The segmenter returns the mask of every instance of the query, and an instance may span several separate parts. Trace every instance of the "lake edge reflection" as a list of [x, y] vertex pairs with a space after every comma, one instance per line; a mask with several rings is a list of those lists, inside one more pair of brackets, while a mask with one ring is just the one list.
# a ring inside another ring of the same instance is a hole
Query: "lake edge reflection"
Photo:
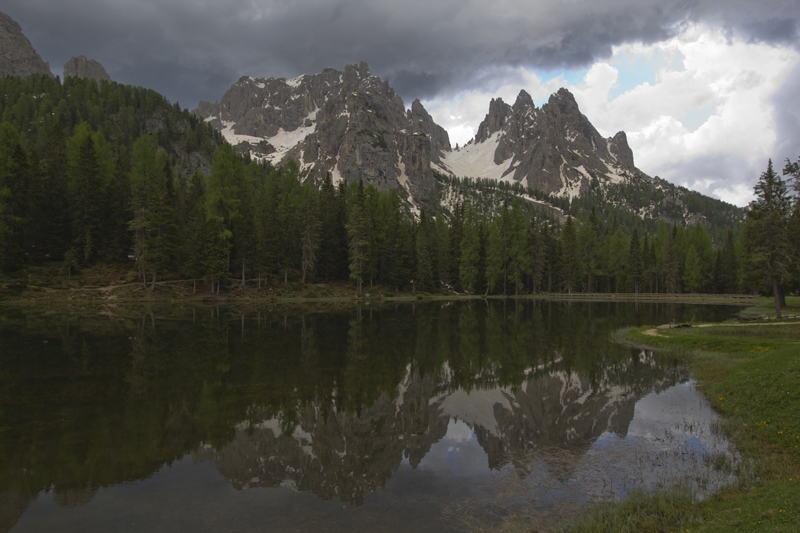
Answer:
[[[608, 332], [637, 321], [683, 319], [675, 314], [707, 311], [676, 306], [655, 306], [636, 315], [632, 306], [558, 304], [502, 305], [495, 303], [448, 304], [439, 302], [357, 313], [293, 315], [265, 312], [241, 318], [211, 309], [176, 322], [159, 318], [158, 311], [135, 320], [120, 319], [100, 334], [82, 330], [87, 320], [95, 330], [95, 319], [71, 318], [57, 326], [32, 316], [3, 317], [3, 410], [12, 414], [2, 430], [15, 441], [5, 451], [4, 493], [27, 490], [28, 500], [50, 489], [66, 507], [82, 504], [92, 490], [143, 479], [189, 454], [197, 461], [212, 461], [233, 487], [282, 486], [357, 505], [389, 481], [404, 460], [414, 469], [446, 434], [451, 419], [471, 425], [493, 471], [502, 470], [527, 449], [556, 445], [583, 449], [607, 429], [623, 435], [637, 397], [686, 379], [685, 370], [673, 361], [611, 345]], [[545, 405], [538, 399], [563, 397], [563, 401]], [[496, 422], [484, 424], [490, 414]]]

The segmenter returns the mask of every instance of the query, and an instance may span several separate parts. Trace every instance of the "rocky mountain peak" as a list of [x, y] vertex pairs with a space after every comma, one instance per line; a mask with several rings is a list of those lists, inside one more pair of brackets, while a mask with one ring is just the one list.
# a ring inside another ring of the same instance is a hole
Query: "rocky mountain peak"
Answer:
[[633, 155], [624, 133], [620, 132], [614, 138], [604, 139], [581, 111], [573, 95], [563, 87], [552, 95], [542, 109], [537, 109], [530, 95], [523, 90], [519, 94], [513, 106], [509, 106], [499, 98], [491, 100], [488, 114], [480, 125], [472, 142], [457, 152], [450, 152], [444, 159], [440, 168], [443, 172], [458, 176], [478, 177], [520, 182], [529, 188], [560, 195], [576, 196], [596, 183], [615, 183], [640, 177], [649, 179], [634, 166]]
[[581, 115], [580, 110], [576, 100], [571, 92], [565, 88], [561, 88], [550, 96], [546, 105], [550, 107], [550, 112], [556, 110], [560, 113], [566, 115]]
[[627, 142], [627, 137], [624, 131], [620, 131], [612, 138], [611, 138], [608, 144], [609, 151], [622, 166], [629, 168], [635, 168], [633, 153]]
[[511, 114], [512, 108], [499, 97], [491, 99], [489, 107], [489, 111], [484, 119], [479, 126], [474, 140], [477, 144], [485, 141], [495, 133], [502, 129], [507, 119]]
[[515, 113], [521, 110], [526, 109], [535, 108], [531, 95], [524, 90], [521, 90], [517, 97], [512, 109]]
[[22, 32], [20, 25], [6, 14], [0, 12], [0, 77], [11, 76], [20, 76], [24, 77], [34, 74], [46, 74], [52, 76], [49, 64], [45, 63]]
[[352, 64], [345, 66], [343, 80], [346, 88], [351, 88], [357, 87], [360, 82], [364, 79], [371, 77], [372, 75], [366, 62], [361, 61], [358, 65]]
[[412, 103], [408, 116], [411, 121], [412, 132], [416, 134], [422, 134], [426, 135], [430, 138], [433, 150], [434, 160], [438, 161], [440, 157], [451, 150], [448, 132], [436, 123], [421, 103], [419, 99], [415, 99]]
[[88, 78], [93, 79], [98, 82], [103, 81], [111, 82], [111, 79], [100, 62], [88, 59], [82, 55], [77, 57], [72, 57], [64, 66], [63, 74], [64, 78], [69, 77]]

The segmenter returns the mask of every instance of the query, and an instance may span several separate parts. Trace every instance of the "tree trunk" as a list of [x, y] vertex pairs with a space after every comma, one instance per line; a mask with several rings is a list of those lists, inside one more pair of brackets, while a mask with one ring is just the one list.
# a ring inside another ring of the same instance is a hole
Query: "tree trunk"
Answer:
[[357, 298], [361, 298], [362, 290], [362, 284], [361, 280], [357, 280], [357, 285], [356, 296]]
[[261, 271], [259, 271], [258, 276], [258, 285], [259, 291], [261, 288]]
[[285, 269], [285, 271], [284, 284], [288, 284], [288, 269]]
[[[221, 282], [219, 281], [217, 281], [216, 295], [218, 296], [219, 294], [220, 286]], [[218, 314], [218, 311], [217, 312]]]
[[242, 279], [241, 277], [242, 284], [242, 288], [246, 287], [245, 286], [245, 259], [243, 256], [242, 267]]
[[153, 274], [151, 286], [151, 293], [154, 292], [156, 279], [156, 269], [154, 269], [153, 272]]
[[775, 303], [776, 315], [778, 319], [782, 318], [781, 309], [781, 298], [779, 285], [777, 279], [773, 277], [773, 287]]
[[193, 296], [196, 295], [196, 279], [197, 278], [193, 279]]

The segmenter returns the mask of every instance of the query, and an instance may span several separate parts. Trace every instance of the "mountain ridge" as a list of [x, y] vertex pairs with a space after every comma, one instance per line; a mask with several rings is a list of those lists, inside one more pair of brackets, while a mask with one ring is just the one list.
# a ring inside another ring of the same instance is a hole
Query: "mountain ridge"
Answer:
[[0, 11], [0, 77], [11, 76], [27, 76], [31, 74], [44, 74], [53, 76], [48, 63], [44, 62], [22, 31], [20, 25], [9, 16]]
[[[497, 97], [491, 100], [488, 112], [472, 140], [461, 148], [452, 149], [447, 132], [435, 122], [417, 98], [403, 114], [405, 104], [387, 82], [371, 74], [366, 63], [346, 66], [343, 72], [333, 69], [291, 79], [242, 77], [228, 90], [219, 103], [200, 102], [195, 113], [221, 131], [228, 141], [253, 157], [265, 159], [276, 165], [293, 159], [304, 169], [333, 173], [334, 179], [363, 180], [381, 189], [398, 188], [409, 189], [409, 184], [424, 192], [432, 186], [428, 169], [458, 177], [489, 178], [523, 183], [526, 187], [552, 194], [575, 196], [586, 190], [593, 179], [616, 183], [630, 179], [650, 180], [649, 176], [635, 167], [633, 154], [624, 132], [620, 131], [613, 137], [603, 138], [581, 111], [572, 94], [564, 88], [553, 94], [541, 108], [537, 108], [529, 94], [523, 89], [512, 106]], [[352, 129], [375, 138], [374, 148], [382, 148], [391, 157], [381, 157], [365, 147], [364, 142], [344, 137]], [[377, 111], [379, 120], [361, 120], [358, 114]], [[427, 142], [410, 142], [409, 135], [426, 137]], [[358, 169], [347, 163], [357, 151]], [[386, 134], [394, 144], [386, 145]], [[346, 163], [339, 168], [342, 155]]]

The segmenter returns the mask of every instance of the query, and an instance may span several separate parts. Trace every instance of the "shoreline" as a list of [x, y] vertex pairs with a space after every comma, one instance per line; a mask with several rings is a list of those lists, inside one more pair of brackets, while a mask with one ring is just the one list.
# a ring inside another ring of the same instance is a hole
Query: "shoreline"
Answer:
[[795, 531], [800, 518], [800, 420], [796, 415], [800, 410], [800, 328], [800, 297], [788, 298], [793, 305], [781, 322], [752, 323], [753, 317], [768, 317], [772, 310], [764, 299], [760, 304], [743, 310], [734, 321], [696, 325], [690, 328], [671, 328], [667, 325], [625, 328], [614, 333], [615, 340], [638, 349], [670, 352], [685, 360], [699, 389], [720, 417], [722, 431], [743, 459], [741, 466], [720, 465], [737, 473], [738, 483], [715, 493], [701, 502], [683, 487], [669, 487], [648, 491], [636, 491], [618, 502], [602, 505], [588, 512], [565, 531], [572, 532], [627, 531], [690, 531], [694, 532], [753, 531]]

